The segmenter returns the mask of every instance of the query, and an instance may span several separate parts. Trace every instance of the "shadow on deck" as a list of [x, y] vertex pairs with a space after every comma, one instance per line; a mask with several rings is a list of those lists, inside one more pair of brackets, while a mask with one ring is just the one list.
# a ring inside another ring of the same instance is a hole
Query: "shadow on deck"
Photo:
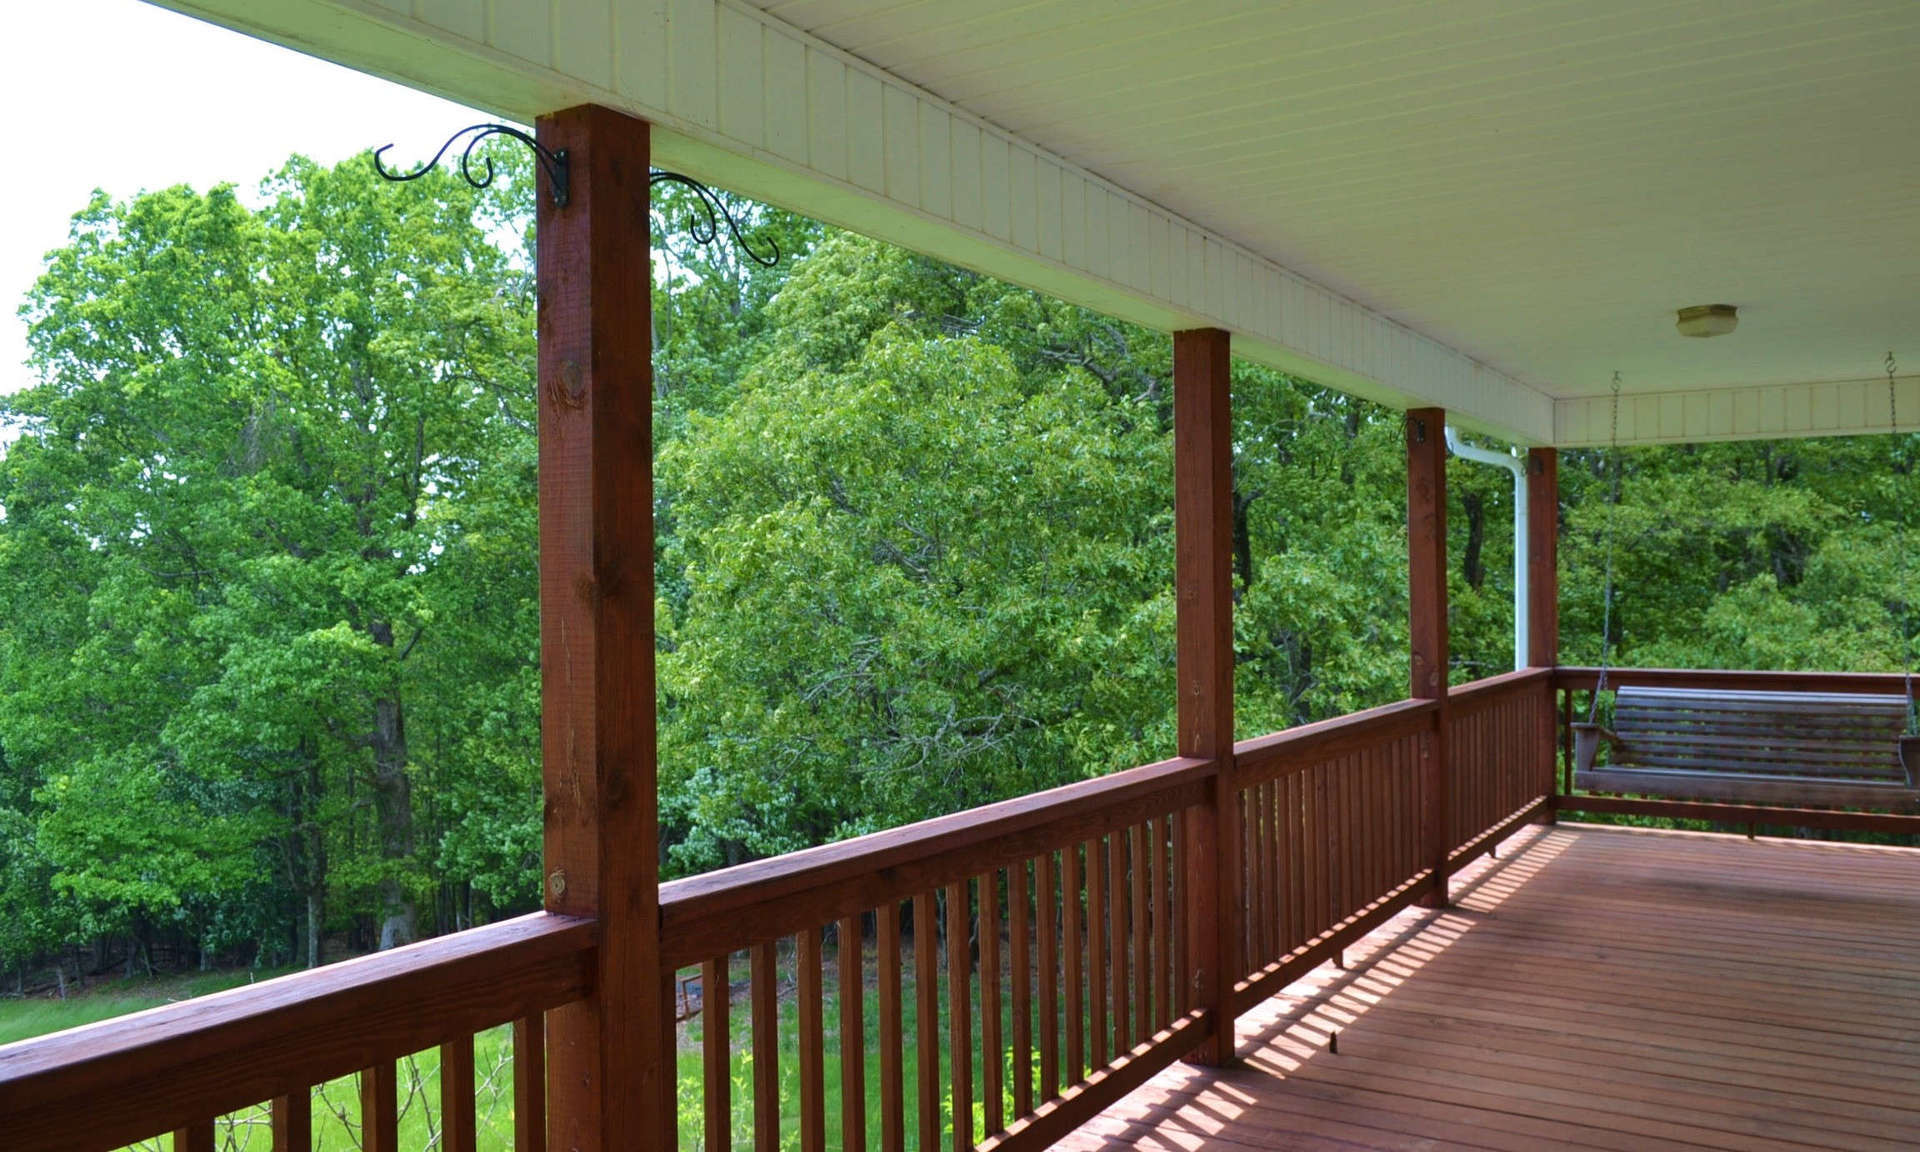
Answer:
[[1350, 949], [1347, 971], [1328, 964], [1239, 1020], [1240, 1067], [1222, 1072], [1177, 1063], [1065, 1141], [1066, 1149], [1610, 1148], [1910, 1148], [1920, 1143], [1920, 850], [1566, 826], [1527, 828], [1456, 881], [1454, 910], [1408, 910]]

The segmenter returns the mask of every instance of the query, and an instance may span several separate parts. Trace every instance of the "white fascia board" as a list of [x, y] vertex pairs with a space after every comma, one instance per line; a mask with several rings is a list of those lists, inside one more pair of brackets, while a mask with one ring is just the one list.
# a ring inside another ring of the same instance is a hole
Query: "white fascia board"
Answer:
[[[1853, 380], [1631, 394], [1619, 397], [1618, 442], [1624, 445], [1886, 434], [1893, 430], [1886, 377]], [[1606, 446], [1613, 439], [1611, 395], [1562, 399], [1555, 403], [1555, 444], [1562, 447]], [[1920, 431], [1920, 376], [1896, 376], [1895, 401], [1901, 432]]]
[[1555, 411], [1551, 398], [1444, 344], [1351, 301], [759, 11], [722, 0], [160, 0], [165, 6], [522, 122], [545, 112], [592, 101], [654, 123], [655, 162], [734, 191], [1159, 330], [1217, 326], [1233, 332], [1236, 355], [1393, 407], [1440, 406], [1462, 427], [1528, 445], [1551, 442]]

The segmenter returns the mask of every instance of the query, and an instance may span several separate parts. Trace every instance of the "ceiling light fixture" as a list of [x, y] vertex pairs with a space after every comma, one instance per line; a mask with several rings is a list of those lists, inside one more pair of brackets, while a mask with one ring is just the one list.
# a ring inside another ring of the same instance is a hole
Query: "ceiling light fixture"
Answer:
[[1680, 334], [1688, 337], [1705, 338], [1723, 335], [1733, 332], [1738, 324], [1737, 307], [1725, 304], [1711, 304], [1678, 309], [1676, 326]]

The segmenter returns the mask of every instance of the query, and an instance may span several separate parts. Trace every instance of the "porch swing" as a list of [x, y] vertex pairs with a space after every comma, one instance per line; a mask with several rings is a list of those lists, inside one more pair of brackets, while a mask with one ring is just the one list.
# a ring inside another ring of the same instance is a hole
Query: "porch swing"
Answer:
[[[1598, 701], [1607, 688], [1614, 597], [1615, 513], [1619, 502], [1621, 470], [1618, 429], [1619, 373], [1612, 384], [1613, 426], [1608, 450], [1613, 473], [1605, 529], [1606, 565], [1600, 669], [1586, 722], [1574, 722], [1575, 787], [1587, 792], [1630, 793], [1671, 799], [1791, 807], [1814, 806], [1898, 810], [1920, 805], [1920, 717], [1915, 716], [1910, 662], [1903, 694], [1816, 693], [1624, 686], [1615, 691], [1613, 725], [1598, 724]], [[1892, 353], [1886, 360], [1891, 431], [1898, 428]], [[1595, 764], [1602, 746], [1610, 749], [1607, 764]]]

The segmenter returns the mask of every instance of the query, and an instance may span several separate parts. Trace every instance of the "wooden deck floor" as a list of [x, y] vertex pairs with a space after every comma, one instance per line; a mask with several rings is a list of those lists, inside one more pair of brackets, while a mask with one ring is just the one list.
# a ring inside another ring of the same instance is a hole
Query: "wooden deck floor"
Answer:
[[[1920, 851], [1566, 826], [1525, 830], [1501, 850], [1502, 860], [1456, 877], [1457, 910], [1406, 913], [1350, 951], [1348, 971], [1328, 966], [1239, 1021], [1241, 1067], [1223, 1073], [1175, 1064], [1062, 1145], [1074, 1149], [1776, 1148], [1912, 1148], [1920, 1145]], [[1327, 1049], [1328, 1031], [1338, 1030], [1337, 1055]]]

